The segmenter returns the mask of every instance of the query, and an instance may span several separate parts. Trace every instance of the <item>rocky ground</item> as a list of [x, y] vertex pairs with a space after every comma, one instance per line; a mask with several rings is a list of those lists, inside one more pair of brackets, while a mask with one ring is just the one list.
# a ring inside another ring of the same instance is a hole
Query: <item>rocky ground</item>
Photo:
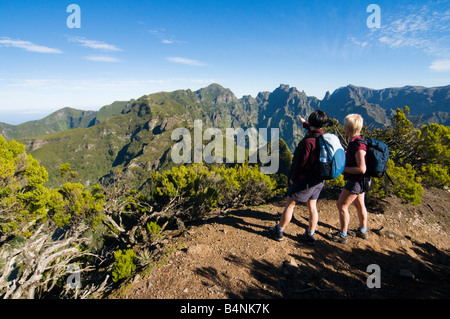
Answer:
[[[249, 207], [226, 212], [216, 211], [202, 221], [192, 225], [184, 232], [167, 240], [175, 248], [162, 265], [154, 268], [149, 273], [136, 275], [127, 285], [109, 296], [109, 298], [156, 299], [299, 298], [450, 298], [450, 218], [450, 192], [446, 190], [425, 190], [422, 205], [403, 205], [397, 197], [370, 201], [368, 227], [370, 232], [368, 240], [350, 237], [347, 245], [331, 242], [326, 238], [326, 234], [337, 229], [339, 221], [335, 206], [336, 194], [326, 193], [324, 199], [319, 200], [318, 206], [320, 218], [315, 247], [307, 246], [298, 242], [298, 235], [303, 233], [308, 224], [306, 206], [298, 205], [295, 209], [294, 218], [285, 231], [285, 240], [278, 243], [267, 236], [267, 229], [277, 223], [284, 206], [284, 200], [256, 207]], [[381, 287], [369, 289], [367, 285], [368, 280], [375, 283], [368, 265], [379, 265]], [[355, 209], [351, 207], [351, 229], [358, 225]]]

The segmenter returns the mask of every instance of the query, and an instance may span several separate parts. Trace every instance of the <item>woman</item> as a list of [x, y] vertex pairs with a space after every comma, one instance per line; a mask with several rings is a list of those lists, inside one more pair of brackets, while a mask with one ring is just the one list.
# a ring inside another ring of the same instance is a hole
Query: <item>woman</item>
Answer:
[[[344, 187], [336, 204], [339, 211], [340, 223], [340, 231], [330, 236], [333, 241], [346, 244], [348, 242], [347, 235], [356, 236], [365, 239], [368, 237], [367, 232], [367, 211], [364, 200], [367, 186], [370, 182], [370, 178], [365, 177], [366, 167], [365, 157], [367, 149], [360, 135], [361, 130], [363, 126], [363, 118], [358, 114], [349, 114], [344, 120], [344, 131], [349, 139], [348, 147], [346, 153], [346, 164], [344, 170], [344, 179], [346, 182]], [[359, 221], [359, 228], [355, 231], [348, 231], [349, 221], [350, 223], [349, 207], [352, 203], [356, 208]]]

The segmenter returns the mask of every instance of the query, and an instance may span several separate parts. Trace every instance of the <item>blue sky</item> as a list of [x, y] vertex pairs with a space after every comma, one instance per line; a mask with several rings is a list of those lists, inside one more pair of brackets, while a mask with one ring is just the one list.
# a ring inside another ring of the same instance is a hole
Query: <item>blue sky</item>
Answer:
[[[199, 1], [195, 0], [175, 1], [112, 0], [106, 1], [79, 0], [15, 1], [0, 0], [0, 122], [15, 124], [42, 117], [62, 107], [96, 110], [116, 100], [128, 100], [155, 92], [189, 88], [195, 90], [215, 82], [231, 89], [238, 98], [248, 94], [255, 96], [260, 91], [272, 91], [282, 83], [295, 87], [321, 99], [326, 92], [350, 84], [378, 89], [408, 85], [439, 86], [450, 84], [450, 1], [380, 1], [376, 0], [310, 1]], [[381, 11], [381, 28], [368, 28], [367, 19], [372, 13], [365, 11], [370, 4], [377, 4]], [[81, 10], [81, 28], [69, 28], [66, 22], [71, 13], [65, 10], [72, 4], [77, 4]]]

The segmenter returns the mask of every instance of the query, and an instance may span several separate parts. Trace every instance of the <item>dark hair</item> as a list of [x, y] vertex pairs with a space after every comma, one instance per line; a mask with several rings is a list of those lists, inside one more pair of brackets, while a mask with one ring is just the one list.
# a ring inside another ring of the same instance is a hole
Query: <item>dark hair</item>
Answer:
[[310, 114], [310, 115], [308, 119], [309, 124], [314, 127], [319, 128], [321, 128], [329, 124], [330, 120], [327, 114], [324, 112], [320, 110], [317, 110]]

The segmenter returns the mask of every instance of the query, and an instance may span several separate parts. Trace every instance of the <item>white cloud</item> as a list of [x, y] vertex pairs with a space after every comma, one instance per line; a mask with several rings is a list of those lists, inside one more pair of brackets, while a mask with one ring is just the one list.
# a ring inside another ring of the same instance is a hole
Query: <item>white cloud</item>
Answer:
[[8, 47], [12, 47], [24, 49], [27, 51], [41, 53], [59, 54], [63, 52], [62, 51], [58, 49], [37, 45], [29, 41], [17, 40], [13, 40], [9, 38], [5, 37], [1, 37], [3, 38], [0, 38], [0, 46]]
[[92, 40], [87, 39], [82, 37], [69, 37], [69, 41], [71, 42], [80, 43], [82, 46], [98, 50], [113, 51], [122, 51], [122, 50], [114, 45], [108, 44], [100, 41]]
[[156, 28], [154, 29], [148, 29], [147, 31], [152, 34], [159, 36], [162, 36], [163, 34], [166, 30], [163, 28]]
[[404, 48], [408, 48], [422, 51], [429, 55], [443, 58], [447, 58], [450, 54], [450, 1], [446, 0], [441, 1], [428, 1], [420, 5], [406, 5], [396, 12], [390, 13], [383, 13], [382, 19], [381, 28], [375, 30], [371, 29], [364, 39], [351, 39], [355, 44], [368, 42], [368, 45], [378, 44], [386, 46], [393, 49]]
[[351, 42], [357, 45], [362, 47], [366, 47], [369, 43], [366, 41], [358, 41], [355, 37], [351, 37], [349, 38]]
[[161, 42], [161, 43], [166, 44], [185, 44], [188, 42], [184, 41], [176, 40], [163, 39]]
[[166, 34], [166, 30], [163, 28], [157, 28], [153, 29], [147, 29], [146, 31], [152, 35], [160, 39], [161, 40], [160, 42], [164, 44], [184, 44], [188, 43], [186, 41], [176, 40], [176, 36], [172, 35], [168, 35]]
[[116, 58], [107, 56], [88, 56], [84, 58], [89, 61], [99, 62], [103, 62], [112, 63], [120, 62], [120, 60]]
[[436, 60], [435, 62], [434, 60], [430, 66], [430, 69], [434, 71], [443, 72], [450, 72], [450, 60]]
[[167, 57], [166, 60], [170, 62], [187, 65], [194, 66], [205, 66], [206, 64], [202, 62], [196, 60], [188, 59], [190, 58], [178, 57]]

